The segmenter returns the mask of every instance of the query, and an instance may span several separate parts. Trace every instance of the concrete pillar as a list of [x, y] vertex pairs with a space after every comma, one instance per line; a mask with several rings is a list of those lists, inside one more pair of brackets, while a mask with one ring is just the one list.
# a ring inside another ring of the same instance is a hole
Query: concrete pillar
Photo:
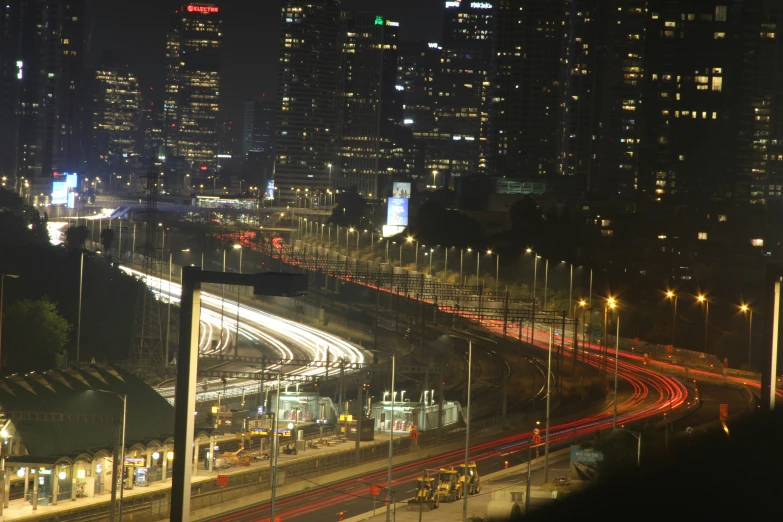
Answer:
[[162, 481], [165, 481], [167, 479], [168, 459], [168, 446], [164, 445], [161, 451], [162, 451]]
[[54, 466], [51, 471], [51, 476], [50, 474], [51, 479], [52, 501], [52, 505], [57, 505], [58, 498], [59, 494], [59, 487], [60, 479], [59, 481], [58, 471], [56, 466]]
[[214, 436], [210, 436], [209, 441], [209, 472], [212, 473], [213, 471], [214, 460], [215, 442], [215, 438]]
[[29, 482], [30, 468], [29, 466], [25, 466], [24, 485], [24, 500], [26, 503], [28, 494], [29, 488]]
[[10, 491], [10, 487], [11, 479], [10, 466], [4, 463], [4, 471], [3, 475], [4, 479], [4, 486], [3, 507], [7, 509], [9, 505]]
[[33, 477], [34, 481], [33, 485], [32, 506], [32, 510], [36, 512], [38, 505], [39, 479], [40, 474], [38, 469], [33, 469]]
[[77, 473], [76, 466], [72, 464], [70, 467], [71, 487], [71, 499], [73, 502], [76, 498], [77, 485], [81, 482], [79, 480], [77, 477]]
[[199, 452], [198, 439], [195, 439], [194, 443], [193, 458], [193, 470], [192, 475], [194, 476], [198, 476], [198, 454]]
[[151, 460], [152, 449], [148, 448], [147, 450], [146, 457], [146, 467], [149, 469], [151, 466], [152, 458]]

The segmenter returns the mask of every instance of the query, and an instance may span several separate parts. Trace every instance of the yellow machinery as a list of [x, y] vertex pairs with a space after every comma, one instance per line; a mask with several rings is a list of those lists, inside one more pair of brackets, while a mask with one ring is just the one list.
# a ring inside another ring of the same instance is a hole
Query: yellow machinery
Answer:
[[439, 476], [439, 481], [438, 488], [436, 493], [437, 501], [452, 502], [462, 498], [462, 485], [457, 471], [452, 468], [447, 469], [440, 469]]
[[415, 483], [417, 490], [416, 496], [408, 501], [409, 505], [416, 504], [427, 504], [430, 510], [431, 509], [437, 508], [439, 504], [439, 498], [434, 486], [435, 479], [426, 475], [418, 478]]
[[[468, 494], [478, 494], [481, 489], [480, 477], [475, 462], [469, 462], [467, 476], [467, 486], [462, 488]], [[465, 465], [461, 464], [458, 468], [459, 482], [463, 483], [465, 479]]]

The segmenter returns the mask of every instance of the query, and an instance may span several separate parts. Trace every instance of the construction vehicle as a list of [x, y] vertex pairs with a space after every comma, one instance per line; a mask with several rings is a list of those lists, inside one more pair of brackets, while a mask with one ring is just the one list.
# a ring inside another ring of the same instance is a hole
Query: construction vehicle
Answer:
[[[467, 476], [467, 486], [462, 488], [466, 492], [471, 495], [480, 493], [481, 487], [480, 477], [475, 462], [469, 462]], [[459, 479], [462, 484], [465, 480], [465, 465], [461, 464], [458, 468]]]
[[420, 504], [426, 504], [430, 510], [438, 507], [439, 503], [438, 493], [437, 492], [434, 484], [435, 480], [433, 477], [428, 477], [426, 473], [423, 476], [416, 479], [415, 483], [417, 490], [416, 496], [408, 501], [408, 505]]
[[442, 501], [447, 502], [453, 502], [462, 498], [462, 485], [458, 473], [453, 467], [448, 469], [440, 469], [439, 476], [439, 481], [438, 488], [436, 493], [438, 502]]

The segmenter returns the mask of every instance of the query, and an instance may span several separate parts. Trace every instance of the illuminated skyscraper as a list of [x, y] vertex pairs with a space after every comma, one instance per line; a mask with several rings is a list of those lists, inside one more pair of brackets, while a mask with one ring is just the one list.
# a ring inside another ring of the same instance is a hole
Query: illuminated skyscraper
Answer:
[[211, 4], [185, 4], [172, 15], [172, 25], [167, 40], [167, 78], [164, 96], [164, 124], [166, 145], [172, 154], [183, 157], [190, 164], [197, 167], [215, 167], [217, 163], [219, 94], [220, 80], [220, 53], [222, 38], [222, 23], [219, 7]]
[[341, 112], [339, 161], [340, 173], [334, 181], [338, 188], [356, 187], [360, 194], [370, 197], [378, 197], [379, 177], [391, 163], [395, 121], [394, 113], [398, 32], [398, 23], [371, 12], [357, 12], [343, 11], [340, 15], [341, 74], [339, 87]]
[[85, 9], [83, 0], [6, 0], [0, 6], [0, 167], [3, 175], [24, 177], [42, 191], [48, 185], [55, 170], [75, 171], [83, 166], [87, 130], [86, 117], [84, 45], [85, 41]]
[[281, 11], [281, 39], [278, 78], [279, 107], [275, 145], [275, 179], [279, 197], [291, 200], [297, 189], [325, 190], [332, 185], [332, 176], [339, 175], [336, 156], [339, 136], [339, 120], [338, 98], [340, 54], [338, 45], [339, 9], [337, 0], [284, 0]]
[[95, 72], [97, 88], [93, 113], [93, 143], [99, 159], [109, 164], [116, 164], [124, 159], [137, 154], [140, 139], [139, 128], [141, 117], [141, 94], [136, 76], [125, 67], [100, 67]]

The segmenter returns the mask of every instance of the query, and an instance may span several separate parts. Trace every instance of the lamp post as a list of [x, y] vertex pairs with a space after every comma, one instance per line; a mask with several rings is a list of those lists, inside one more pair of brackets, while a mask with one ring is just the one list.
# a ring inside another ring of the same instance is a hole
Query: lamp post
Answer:
[[613, 428], [616, 428], [617, 420], [618, 394], [619, 347], [619, 330], [620, 326], [619, 313], [616, 317], [616, 327], [615, 350], [615, 364], [614, 387], [613, 423]]
[[[396, 354], [379, 350], [371, 350], [375, 353], [383, 353], [389, 355], [392, 360], [391, 389], [390, 397], [391, 401], [389, 440], [388, 468], [387, 473], [387, 486], [386, 491], [387, 495], [386, 510], [386, 522], [391, 522], [391, 509], [393, 501], [392, 484], [393, 450], [394, 413], [395, 389]], [[384, 400], [388, 392], [384, 392]]]
[[642, 433], [624, 429], [620, 430], [627, 433], [633, 436], [637, 439], [637, 468], [641, 467], [640, 466], [641, 443]]
[[171, 292], [172, 272], [173, 252], [170, 252], [168, 285], [167, 296], [167, 302], [168, 300], [167, 309], [166, 336], [165, 347], [165, 358], [164, 367], [169, 367], [170, 330], [171, 306]]
[[666, 294], [667, 298], [672, 300], [673, 306], [672, 341], [672, 347], [676, 346], [675, 342], [676, 338], [676, 327], [677, 305], [678, 297], [673, 291], [669, 290]]
[[[460, 249], [460, 276], [459, 285], [463, 285], [463, 249]], [[473, 252], [471, 248], [467, 248], [466, 251], [469, 253]]]
[[544, 290], [543, 309], [546, 310], [547, 299], [548, 287], [548, 259], [545, 259], [545, 285]]
[[434, 256], [434, 248], [431, 247], [429, 253], [429, 274], [431, 277], [432, 273], [432, 259]]
[[416, 251], [415, 254], [415, 267], [414, 271], [418, 272], [418, 242], [416, 239], [415, 241], [413, 237], [408, 236], [406, 239], [407, 242], [414, 242]]
[[[122, 399], [123, 403], [122, 425], [119, 448], [115, 442], [114, 462], [112, 468], [112, 482], [110, 508], [110, 522], [122, 521], [123, 509], [124, 475], [124, 468], [126, 428], [127, 406], [127, 394], [120, 394], [112, 391], [95, 389], [88, 391], [100, 393], [106, 393], [114, 395]], [[118, 481], [122, 481], [120, 488], [119, 508], [117, 511], [117, 489]]]
[[[238, 357], [239, 324], [240, 308], [240, 290], [241, 286], [237, 285], [237, 309], [235, 327], [234, 357]], [[239, 273], [242, 274], [242, 262], [243, 248], [241, 244], [234, 244], [232, 248], [239, 250]]]
[[80, 344], [81, 322], [82, 303], [83, 297], [83, 279], [84, 257], [84, 251], [82, 250], [80, 254], [80, 267], [79, 290], [79, 298], [77, 318], [77, 332], [76, 361], [79, 362], [80, 358]]
[[740, 310], [744, 313], [749, 313], [748, 340], [748, 364], [750, 367], [751, 363], [752, 337], [752, 326], [753, 310], [749, 308], [746, 304], [740, 305]]
[[604, 354], [603, 359], [603, 365], [604, 379], [606, 376], [607, 362], [607, 357], [608, 349], [606, 345], [607, 338], [608, 314], [609, 309], [613, 310], [616, 306], [616, 302], [614, 298], [609, 297], [604, 307], [604, 335], [603, 350]]
[[470, 411], [472, 370], [472, 340], [468, 340], [468, 376], [467, 389], [466, 422], [466, 428], [465, 451], [464, 457], [465, 463], [465, 473], [463, 481], [463, 499], [462, 522], [467, 522], [467, 505], [468, 497], [466, 490], [468, 484], [469, 462], [470, 419], [471, 415]]
[[210, 271], [202, 271], [197, 267], [185, 266], [182, 270], [182, 279], [180, 303], [180, 325], [174, 419], [174, 454], [172, 479], [170, 521], [175, 522], [187, 522], [190, 518], [190, 503], [193, 450], [192, 440], [195, 427], [195, 405], [197, 378], [200, 312], [201, 308], [201, 287], [204, 283], [254, 286], [254, 295], [270, 295], [292, 297], [307, 294], [307, 276], [300, 274], [285, 274], [270, 272], [254, 274], [239, 274]]
[[704, 349], [704, 353], [706, 354], [708, 342], [708, 336], [709, 314], [709, 300], [703, 294], [697, 295], [697, 302], [705, 304], [705, 330]]
[[0, 371], [2, 368], [2, 324], [3, 316], [4, 282], [6, 277], [10, 278], [15, 279], [19, 278], [19, 275], [13, 274], [0, 274]]
[[548, 350], [547, 375], [546, 413], [545, 426], [545, 462], [544, 467], [545, 479], [544, 483], [548, 483], [548, 466], [549, 446], [550, 424], [551, 383], [551, 373], [552, 352], [554, 337], [554, 327], [550, 325], [549, 345]]

